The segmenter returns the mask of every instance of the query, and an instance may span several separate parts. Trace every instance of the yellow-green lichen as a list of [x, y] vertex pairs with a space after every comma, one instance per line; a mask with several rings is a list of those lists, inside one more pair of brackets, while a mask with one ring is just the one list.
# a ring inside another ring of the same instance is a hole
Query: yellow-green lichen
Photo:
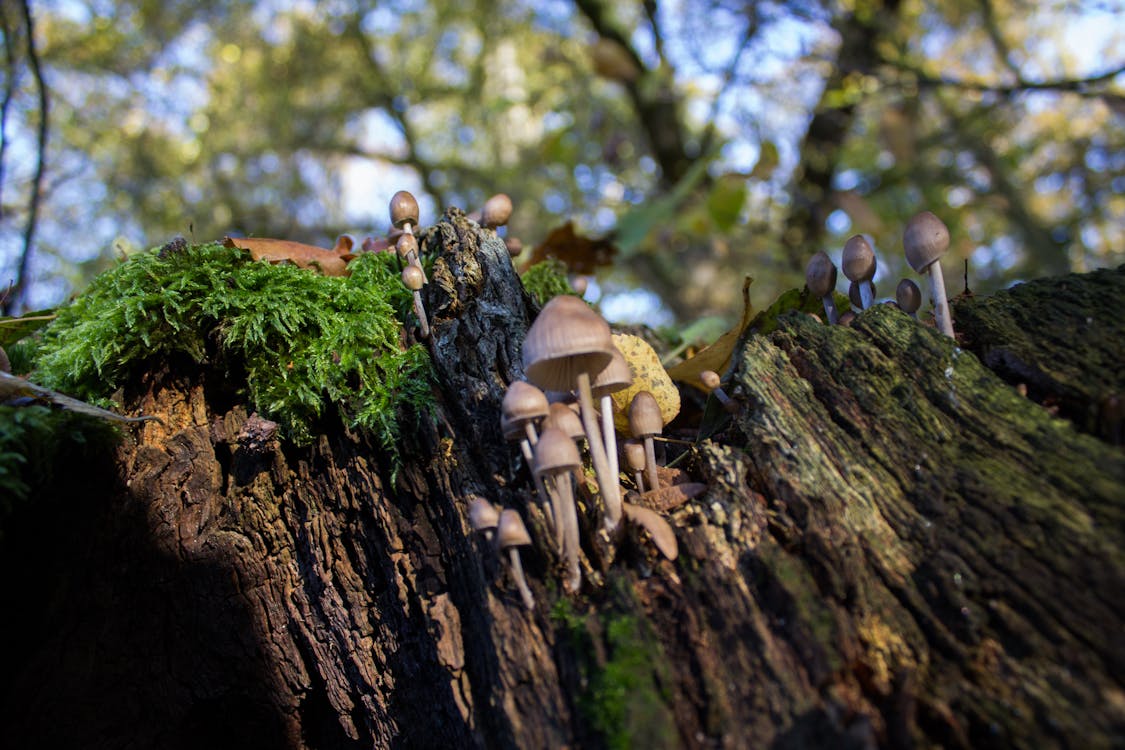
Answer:
[[351, 263], [349, 277], [328, 277], [290, 265], [251, 261], [244, 250], [206, 243], [170, 253], [144, 252], [98, 277], [44, 332], [34, 377], [41, 384], [87, 400], [107, 397], [136, 371], [177, 353], [219, 369], [234, 380], [234, 388], [259, 412], [282, 423], [288, 437], [298, 444], [312, 440], [313, 424], [328, 403], [338, 404], [347, 423], [372, 430], [384, 447], [394, 454], [401, 413], [423, 414], [431, 398], [429, 357], [420, 346], [403, 349], [400, 343], [401, 311], [409, 308], [410, 295], [400, 283], [394, 254], [364, 254]]
[[540, 307], [553, 297], [565, 294], [575, 295], [575, 291], [568, 282], [566, 266], [563, 262], [556, 259], [551, 259], [535, 264], [521, 275], [522, 285]]

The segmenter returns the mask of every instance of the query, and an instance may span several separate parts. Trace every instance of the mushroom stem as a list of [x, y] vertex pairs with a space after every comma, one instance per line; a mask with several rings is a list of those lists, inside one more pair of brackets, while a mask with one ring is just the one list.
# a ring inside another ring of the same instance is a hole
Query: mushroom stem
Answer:
[[940, 332], [947, 336], [953, 338], [954, 334], [948, 302], [946, 295], [940, 259], [930, 264], [928, 271], [931, 298], [935, 313], [935, 321]]
[[533, 610], [535, 605], [534, 598], [527, 584], [522, 565], [521, 559], [517, 547], [512, 547], [508, 549], [510, 562], [513, 570], [513, 576], [519, 590], [525, 606], [528, 610]]
[[570, 473], [564, 473], [555, 477], [555, 487], [560, 508], [561, 524], [563, 528], [563, 554], [567, 564], [568, 577], [564, 582], [564, 586], [569, 593], [576, 593], [581, 585], [581, 571], [579, 563], [579, 554], [580, 544], [576, 503], [574, 496]]
[[532, 420], [528, 420], [524, 424], [527, 441], [533, 446], [537, 445], [538, 441], [538, 434]]
[[828, 323], [833, 325], [838, 324], [839, 319], [839, 315], [832, 296], [831, 293], [822, 298], [823, 306], [827, 317]]
[[637, 487], [638, 493], [644, 494], [645, 490], [645, 485], [643, 479], [643, 471], [636, 471], [634, 476], [634, 480]]
[[535, 474], [534, 478], [539, 496], [544, 507], [544, 513], [549, 527], [548, 532], [556, 536], [560, 549], [562, 545], [562, 530], [559, 515], [559, 502], [558, 498], [542, 475]]
[[419, 321], [421, 337], [425, 339], [429, 338], [430, 334], [429, 322], [422, 302], [420, 291], [413, 291], [414, 309]]
[[656, 468], [656, 463], [653, 438], [649, 436], [644, 438], [645, 451], [646, 457], [646, 473], [650, 491], [661, 488]]
[[622, 514], [621, 500], [619, 492], [619, 483], [610, 473], [603, 440], [594, 413], [593, 401], [589, 373], [579, 372], [577, 380], [581, 417], [587, 434], [588, 446], [601, 492], [606, 505], [606, 517], [605, 522], [608, 529], [613, 530], [619, 524]]
[[867, 280], [860, 282], [859, 289], [862, 305], [862, 310], [869, 309], [873, 304], [873, 291], [871, 281]]
[[615, 483], [619, 483], [620, 470], [616, 434], [612, 412], [612, 399], [608, 394], [603, 396], [600, 401], [603, 434], [610, 476], [612, 477]]

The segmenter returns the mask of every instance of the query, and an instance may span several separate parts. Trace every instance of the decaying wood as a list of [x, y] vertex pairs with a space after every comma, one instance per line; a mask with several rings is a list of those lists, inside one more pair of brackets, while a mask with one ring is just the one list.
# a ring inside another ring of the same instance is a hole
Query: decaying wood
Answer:
[[[846, 329], [792, 314], [769, 336], [752, 336], [741, 347], [732, 393], [744, 407], [717, 437], [694, 448], [682, 466], [708, 489], [666, 513], [679, 541], [679, 558], [671, 563], [635, 533], [606, 538], [588, 498], [583, 507], [585, 587], [577, 598], [563, 595], [562, 567], [531, 497], [532, 485], [518, 452], [504, 443], [498, 426], [502, 389], [520, 374], [519, 347], [533, 313], [501, 241], [453, 211], [422, 239], [439, 257], [424, 295], [434, 323], [430, 343], [439, 381], [435, 412], [402, 440], [406, 463], [396, 472], [370, 440], [334, 424], [307, 450], [284, 444], [206, 368], [170, 364], [130, 387], [131, 406], [166, 421], [133, 428], [110, 467], [95, 458], [44, 485], [43, 515], [25, 517], [4, 549], [4, 576], [19, 595], [5, 641], [8, 668], [0, 718], [13, 747], [595, 747], [623, 737], [648, 747], [1116, 747], [1125, 733], [1125, 599], [1125, 455], [1018, 393], [971, 352], [888, 307], [873, 308]], [[527, 613], [495, 549], [467, 526], [468, 499], [476, 495], [522, 511], [537, 542], [523, 556], [538, 607]], [[58, 518], [81, 470], [98, 479], [66, 502], [78, 512]], [[1110, 325], [1099, 307], [1091, 325]]]

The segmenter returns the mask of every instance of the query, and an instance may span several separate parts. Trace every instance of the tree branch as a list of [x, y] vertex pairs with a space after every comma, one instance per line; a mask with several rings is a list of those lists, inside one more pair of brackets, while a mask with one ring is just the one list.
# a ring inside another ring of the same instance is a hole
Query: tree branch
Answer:
[[9, 108], [14, 95], [16, 78], [16, 69], [15, 46], [13, 38], [13, 30], [9, 22], [6, 3], [0, 3], [0, 30], [3, 34], [5, 55], [6, 75], [3, 98], [0, 102], [0, 222], [4, 217], [2, 194], [3, 189], [7, 147], [7, 124]]
[[27, 273], [36, 230], [41, 199], [41, 191], [46, 161], [46, 154], [48, 134], [48, 117], [49, 101], [37, 51], [35, 45], [33, 21], [28, 0], [21, 0], [20, 4], [27, 36], [26, 44], [29, 64], [37, 87], [39, 120], [37, 130], [37, 156], [36, 167], [30, 193], [28, 215], [24, 232], [24, 245], [18, 266], [16, 279], [11, 295], [5, 302], [5, 311], [8, 315], [21, 306], [27, 290]]
[[1014, 84], [999, 84], [931, 75], [920, 68], [901, 60], [884, 60], [887, 64], [914, 75], [920, 87], [936, 87], [945, 86], [973, 91], [1010, 95], [1032, 91], [1054, 91], [1075, 93], [1087, 96], [1098, 96], [1117, 97], [1121, 95], [1112, 92], [1089, 91], [1088, 88], [1111, 80], [1125, 72], [1125, 64], [1088, 77], [1035, 81], [1023, 79]]

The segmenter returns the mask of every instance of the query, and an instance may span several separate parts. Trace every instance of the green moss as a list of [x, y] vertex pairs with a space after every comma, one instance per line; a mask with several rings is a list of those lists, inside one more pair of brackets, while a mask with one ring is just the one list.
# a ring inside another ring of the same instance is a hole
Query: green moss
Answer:
[[[612, 748], [673, 748], [679, 746], [678, 734], [669, 707], [671, 699], [665, 686], [672, 684], [663, 651], [646, 621], [636, 616], [611, 610], [602, 611], [599, 620], [586, 621], [596, 615], [581, 616], [575, 613], [567, 600], [559, 600], [552, 612], [552, 618], [561, 626], [565, 641], [576, 658], [581, 684], [586, 686], [577, 700], [580, 713], [592, 730], [603, 738], [606, 746]], [[600, 629], [604, 638], [605, 663], [599, 663], [592, 633]]]
[[240, 380], [235, 387], [261, 413], [280, 422], [293, 442], [306, 443], [312, 439], [312, 421], [320, 416], [327, 400], [338, 404], [350, 425], [371, 429], [385, 448], [394, 453], [399, 415], [408, 405], [415, 415], [424, 412], [431, 398], [429, 360], [422, 348], [401, 349], [398, 310], [409, 307], [409, 294], [401, 285], [393, 253], [364, 254], [351, 263], [351, 277], [328, 277], [292, 266], [251, 261], [243, 250], [207, 243], [162, 256], [155, 251], [141, 253], [95, 279], [88, 290], [65, 309], [44, 333], [34, 377], [43, 385], [89, 400], [107, 397], [147, 362], [177, 353], [219, 367]]
[[532, 266], [521, 275], [522, 285], [540, 307], [553, 297], [565, 294], [575, 295], [575, 291], [568, 282], [566, 266], [563, 262], [556, 259], [548, 259]]

